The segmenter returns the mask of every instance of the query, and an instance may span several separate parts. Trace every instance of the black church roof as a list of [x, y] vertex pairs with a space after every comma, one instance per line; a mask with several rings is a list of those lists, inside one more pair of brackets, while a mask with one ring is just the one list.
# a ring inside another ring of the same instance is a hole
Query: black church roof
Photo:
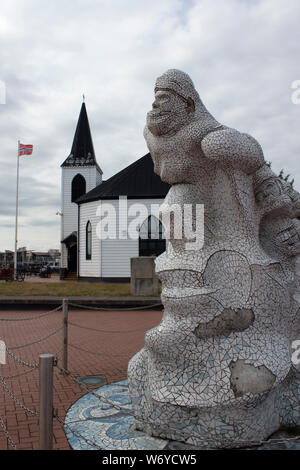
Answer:
[[117, 199], [121, 196], [126, 196], [130, 199], [165, 198], [171, 186], [161, 181], [160, 177], [154, 173], [154, 169], [150, 152], [98, 186], [79, 198], [76, 203], [80, 204], [97, 200], [108, 199]]
[[94, 150], [90, 128], [85, 104], [83, 101], [78, 121], [70, 154], [60, 167], [73, 167], [92, 166], [96, 165], [102, 174], [102, 172], [97, 164]]
[[68, 246], [69, 246], [73, 243], [77, 243], [77, 231], [74, 231], [70, 234], [63, 240], [60, 242], [66, 244]]

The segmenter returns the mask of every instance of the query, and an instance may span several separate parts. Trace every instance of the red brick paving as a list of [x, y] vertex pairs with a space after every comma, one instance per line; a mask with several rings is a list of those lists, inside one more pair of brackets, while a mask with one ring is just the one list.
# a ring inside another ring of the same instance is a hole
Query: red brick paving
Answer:
[[[129, 359], [143, 347], [145, 332], [160, 322], [162, 315], [162, 311], [101, 311], [69, 310], [69, 321], [84, 326], [104, 330], [116, 331], [118, 333], [102, 333], [83, 329], [69, 325], [69, 343], [87, 350], [95, 352], [100, 355], [91, 354], [69, 347], [68, 354], [68, 370], [75, 376], [100, 375], [105, 376], [108, 383], [127, 378], [127, 368]], [[38, 418], [29, 414], [16, 405], [0, 384], [0, 414], [10, 434], [18, 449], [23, 450], [39, 450], [39, 435]], [[62, 313], [59, 311], [44, 317], [28, 321], [8, 322], [0, 322], [0, 340], [4, 340], [8, 348], [26, 344], [46, 336], [60, 327], [62, 323]], [[69, 378], [61, 374], [58, 369], [54, 367], [54, 407], [63, 421], [69, 406], [87, 392]], [[37, 369], [28, 374], [14, 379], [6, 379], [6, 384], [16, 397], [30, 409], [39, 412], [39, 374]], [[25, 348], [12, 350], [14, 355], [29, 363], [39, 363], [39, 353], [57, 353], [62, 347], [62, 331], [44, 341]], [[59, 423], [54, 418], [54, 450], [70, 449], [64, 431]], [[0, 376], [9, 376], [28, 371], [27, 367], [18, 364], [8, 356], [6, 365], [0, 365]], [[46, 311], [27, 311], [0, 311], [0, 318], [22, 318], [37, 316]], [[0, 425], [0, 450], [11, 449]], [[58, 365], [61, 365], [61, 351], [58, 355]], [[141, 331], [123, 333], [129, 330], [141, 330]]]

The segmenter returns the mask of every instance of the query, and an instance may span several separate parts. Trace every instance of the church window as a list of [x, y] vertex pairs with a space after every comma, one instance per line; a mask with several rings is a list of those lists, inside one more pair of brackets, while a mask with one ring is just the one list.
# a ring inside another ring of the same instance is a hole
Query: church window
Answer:
[[78, 174], [73, 178], [72, 182], [72, 186], [71, 201], [74, 202], [80, 197], [86, 193], [86, 181], [84, 177], [80, 174]]
[[86, 258], [87, 260], [91, 260], [92, 256], [92, 226], [90, 222], [91, 221], [88, 221], [86, 227]]
[[166, 248], [166, 241], [164, 236], [164, 232], [162, 222], [154, 216], [150, 215], [144, 222], [140, 228], [139, 241], [139, 256], [157, 256], [164, 252]]

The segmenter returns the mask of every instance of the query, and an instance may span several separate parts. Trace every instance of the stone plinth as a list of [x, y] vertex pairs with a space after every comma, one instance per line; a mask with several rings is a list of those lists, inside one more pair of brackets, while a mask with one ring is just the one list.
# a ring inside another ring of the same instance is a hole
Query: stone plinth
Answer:
[[159, 280], [155, 273], [155, 257], [139, 257], [131, 258], [131, 295], [159, 295], [160, 289]]

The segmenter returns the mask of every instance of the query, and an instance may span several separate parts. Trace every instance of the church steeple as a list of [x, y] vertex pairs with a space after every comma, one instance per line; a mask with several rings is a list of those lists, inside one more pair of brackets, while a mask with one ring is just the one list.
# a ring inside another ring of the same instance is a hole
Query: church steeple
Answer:
[[61, 195], [62, 205], [61, 210], [63, 217], [61, 217], [61, 275], [63, 279], [67, 271], [76, 271], [77, 267], [78, 252], [76, 248], [78, 227], [78, 206], [76, 202], [79, 197], [95, 188], [102, 183], [102, 171], [98, 165], [96, 160], [91, 133], [85, 103], [82, 104], [70, 154], [61, 166]]
[[84, 101], [82, 104], [80, 113], [70, 154], [61, 166], [66, 167], [96, 166], [102, 175], [102, 172], [98, 166], [95, 155], [92, 139], [88, 118], [85, 103]]

